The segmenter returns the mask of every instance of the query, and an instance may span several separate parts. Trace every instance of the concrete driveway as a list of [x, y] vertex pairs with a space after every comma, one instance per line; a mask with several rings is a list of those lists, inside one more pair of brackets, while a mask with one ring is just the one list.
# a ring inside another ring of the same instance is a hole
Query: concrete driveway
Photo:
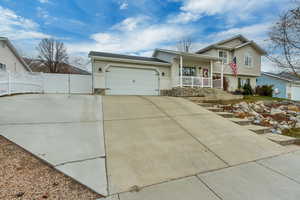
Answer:
[[0, 134], [47, 162], [58, 170], [66, 174], [100, 194], [107, 195], [107, 187], [105, 163], [105, 154], [103, 132], [102, 99], [98, 96], [76, 95], [77, 96], [57, 95], [20, 95], [9, 97], [1, 97], [0, 100]]
[[[138, 187], [143, 187], [178, 179], [181, 178], [241, 164], [280, 154], [284, 151], [283, 147], [258, 136], [234, 123], [224, 119], [211, 112], [204, 109], [199, 106], [181, 98], [163, 97], [114, 96], [103, 96], [104, 120], [104, 126], [106, 142], [107, 164], [109, 191], [110, 194], [114, 194], [129, 191]], [[131, 197], [127, 199], [135, 199]]]
[[[21, 95], [16, 96], [0, 98], [0, 134], [47, 162], [54, 167], [100, 194], [111, 195], [108, 200], [155, 200], [159, 199], [170, 200], [178, 200], [187, 199], [191, 200], [206, 199], [210, 200], [259, 199], [298, 200], [300, 196], [299, 152], [286, 154], [285, 148], [253, 133], [199, 106], [181, 98], [163, 97], [109, 96], [104, 97], [81, 95], [72, 96], [62, 95]], [[128, 192], [134, 190], [140, 192]]]

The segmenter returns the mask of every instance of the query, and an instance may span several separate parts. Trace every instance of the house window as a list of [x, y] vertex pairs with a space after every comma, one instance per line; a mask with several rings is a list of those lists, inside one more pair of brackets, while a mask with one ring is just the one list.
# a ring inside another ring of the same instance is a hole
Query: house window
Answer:
[[6, 65], [1, 63], [0, 64], [0, 71], [6, 71]]
[[183, 67], [183, 76], [196, 76], [196, 67]]
[[226, 64], [228, 63], [228, 52], [223, 50], [220, 50], [219, 53], [219, 57], [225, 65]]
[[252, 57], [250, 53], [246, 53], [245, 56], [244, 61], [245, 59], [245, 65], [251, 67], [252, 65]]

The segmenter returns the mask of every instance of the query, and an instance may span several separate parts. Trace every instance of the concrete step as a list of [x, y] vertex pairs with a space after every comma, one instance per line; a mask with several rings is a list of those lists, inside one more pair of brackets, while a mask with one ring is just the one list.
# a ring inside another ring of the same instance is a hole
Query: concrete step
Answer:
[[250, 124], [252, 124], [251, 120], [238, 118], [228, 118], [229, 120], [233, 122], [242, 126], [252, 125]]
[[199, 106], [206, 107], [213, 107], [214, 105], [210, 103], [198, 103]]
[[225, 110], [223, 108], [215, 107], [207, 107], [208, 110], [214, 112], [222, 112]]
[[269, 133], [271, 132], [271, 128], [262, 126], [254, 125], [248, 125], [243, 127], [247, 128], [249, 130], [254, 132], [258, 134], [262, 134]]
[[270, 140], [274, 142], [284, 146], [288, 145], [292, 145], [299, 142], [300, 140], [299, 138], [296, 138], [283, 135], [278, 134], [268, 133], [263, 136]]
[[225, 118], [233, 118], [234, 116], [234, 114], [233, 113], [225, 112], [217, 112], [215, 113]]

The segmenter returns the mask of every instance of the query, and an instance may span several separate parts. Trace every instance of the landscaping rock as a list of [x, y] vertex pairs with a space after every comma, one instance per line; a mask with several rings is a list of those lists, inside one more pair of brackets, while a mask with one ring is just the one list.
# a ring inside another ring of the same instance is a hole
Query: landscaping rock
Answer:
[[276, 109], [277, 108], [272, 108], [270, 112], [271, 115], [282, 114], [284, 113], [284, 111], [278, 108]]

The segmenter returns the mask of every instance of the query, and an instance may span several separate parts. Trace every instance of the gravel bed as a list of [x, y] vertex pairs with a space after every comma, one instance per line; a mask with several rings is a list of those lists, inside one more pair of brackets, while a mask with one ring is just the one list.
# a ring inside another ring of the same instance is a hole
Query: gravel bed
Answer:
[[0, 136], [0, 199], [3, 200], [16, 200], [14, 199], [31, 200], [55, 199], [64, 200], [93, 200], [102, 197], [89, 189], [66, 176], [51, 167], [24, 150], [13, 143]]

